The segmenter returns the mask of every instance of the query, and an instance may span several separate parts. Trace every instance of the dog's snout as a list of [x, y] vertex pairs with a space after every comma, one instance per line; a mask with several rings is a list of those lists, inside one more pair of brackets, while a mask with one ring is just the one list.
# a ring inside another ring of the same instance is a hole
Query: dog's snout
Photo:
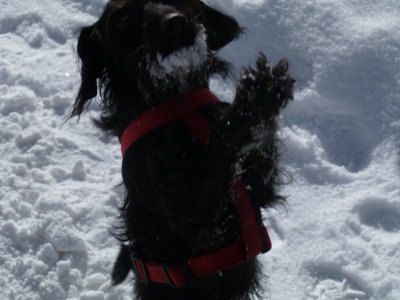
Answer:
[[190, 27], [190, 23], [187, 17], [182, 14], [178, 13], [172, 13], [165, 16], [165, 17], [161, 23], [161, 28], [163, 32], [164, 33], [170, 36], [178, 36], [185, 33], [189, 28]]

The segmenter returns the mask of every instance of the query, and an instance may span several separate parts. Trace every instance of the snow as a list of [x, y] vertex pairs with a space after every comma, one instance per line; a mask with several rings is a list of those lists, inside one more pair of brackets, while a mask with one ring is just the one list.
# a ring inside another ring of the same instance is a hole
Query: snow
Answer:
[[[221, 51], [220, 55], [231, 61], [238, 73], [240, 67], [254, 62], [258, 51], [264, 52], [273, 63], [287, 56], [298, 85], [294, 101], [283, 114], [281, 134], [286, 150], [284, 165], [294, 180], [283, 192], [288, 196], [287, 207], [269, 211], [265, 215], [274, 248], [262, 258], [268, 279], [265, 284], [270, 299], [287, 300], [293, 299], [342, 300], [346, 299], [395, 300], [400, 299], [400, 211], [399, 144], [400, 120], [400, 2], [396, 0], [376, 1], [354, 0], [279, 0], [214, 0], [208, 2], [235, 16], [248, 31], [244, 36]], [[98, 114], [98, 105], [92, 105], [90, 114], [79, 121], [65, 122], [65, 115], [77, 92], [79, 81], [77, 58], [75, 53], [76, 33], [80, 26], [94, 22], [106, 0], [44, 0], [38, 1], [0, 0], [0, 299], [30, 300], [41, 299], [72, 299], [91, 300], [132, 298], [130, 281], [114, 288], [110, 286], [110, 271], [119, 247], [108, 232], [114, 220], [122, 192], [119, 186], [121, 157], [117, 140], [109, 138], [91, 125], [89, 116]], [[212, 80], [212, 89], [223, 99], [230, 100], [234, 92], [234, 83], [216, 78]]]
[[186, 74], [191, 71], [195, 70], [206, 60], [207, 56], [206, 34], [204, 27], [203, 27], [196, 37], [193, 45], [189, 47], [185, 47], [168, 55], [169, 56], [164, 57], [159, 53], [157, 53], [156, 61], [151, 61], [149, 55], [147, 58], [147, 63], [150, 64], [150, 74], [154, 77], [161, 79], [168, 75], [179, 78], [181, 73]]

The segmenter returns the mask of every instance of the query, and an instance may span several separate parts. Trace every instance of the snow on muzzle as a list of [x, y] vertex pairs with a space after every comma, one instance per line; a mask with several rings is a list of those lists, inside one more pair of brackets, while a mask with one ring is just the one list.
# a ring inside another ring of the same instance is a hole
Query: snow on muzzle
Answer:
[[167, 75], [171, 75], [175, 73], [187, 73], [195, 70], [201, 67], [207, 58], [207, 39], [204, 27], [202, 25], [194, 41], [193, 45], [181, 48], [165, 56], [158, 52], [153, 61], [149, 55], [146, 56], [146, 60], [150, 68], [150, 76], [161, 79]]

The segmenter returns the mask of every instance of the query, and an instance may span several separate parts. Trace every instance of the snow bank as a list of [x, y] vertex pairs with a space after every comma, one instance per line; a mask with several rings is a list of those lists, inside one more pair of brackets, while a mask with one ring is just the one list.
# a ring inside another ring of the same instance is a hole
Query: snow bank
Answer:
[[[209, 2], [236, 17], [247, 30], [247, 34], [221, 51], [221, 55], [233, 63], [237, 71], [244, 65], [254, 62], [258, 51], [263, 51], [273, 63], [282, 57], [288, 57], [297, 84], [296, 101], [290, 105], [283, 117], [281, 134], [286, 146], [285, 168], [293, 175], [293, 183], [283, 191], [288, 197], [288, 211], [271, 211], [265, 214], [273, 242], [273, 250], [262, 258], [269, 278], [266, 284], [272, 299], [377, 299], [398, 300], [400, 293], [400, 193], [398, 164], [400, 117], [400, 2], [392, 0], [374, 2], [359, 0], [295, 1], [245, 0], [215, 1]], [[120, 196], [120, 155], [118, 141], [108, 138], [91, 126], [89, 118], [64, 124], [64, 117], [76, 94], [79, 82], [78, 66], [75, 52], [76, 32], [80, 26], [94, 22], [106, 0], [45, 0], [37, 1], [0, 1], [0, 298], [22, 300], [57, 299], [129, 299], [131, 294], [130, 282], [111, 289], [109, 275], [118, 246], [108, 232], [116, 214]], [[211, 86], [223, 99], [230, 100], [234, 92], [233, 83], [214, 78]], [[96, 114], [97, 106], [92, 105], [92, 113]]]

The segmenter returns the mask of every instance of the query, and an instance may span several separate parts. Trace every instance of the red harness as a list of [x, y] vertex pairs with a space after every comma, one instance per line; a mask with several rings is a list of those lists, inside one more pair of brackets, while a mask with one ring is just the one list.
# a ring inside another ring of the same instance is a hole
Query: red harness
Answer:
[[[241, 225], [241, 241], [230, 244], [219, 250], [203, 255], [191, 258], [179, 264], [168, 266], [151, 262], [144, 262], [137, 258], [132, 258], [137, 279], [146, 282], [168, 283], [174, 287], [182, 287], [187, 285], [192, 279], [212, 274], [236, 266], [270, 250], [272, 246], [266, 227], [258, 225], [254, 207], [241, 177], [236, 177], [234, 184], [234, 188], [236, 196], [235, 209]], [[137, 139], [156, 128], [167, 124], [175, 120], [181, 120], [201, 144], [206, 145], [208, 141], [209, 129], [210, 125], [208, 119], [198, 110], [202, 106], [218, 102], [218, 98], [207, 89], [200, 89], [191, 92], [182, 99], [176, 99], [160, 105], [142, 114], [127, 127], [122, 136], [121, 140], [122, 156]]]

